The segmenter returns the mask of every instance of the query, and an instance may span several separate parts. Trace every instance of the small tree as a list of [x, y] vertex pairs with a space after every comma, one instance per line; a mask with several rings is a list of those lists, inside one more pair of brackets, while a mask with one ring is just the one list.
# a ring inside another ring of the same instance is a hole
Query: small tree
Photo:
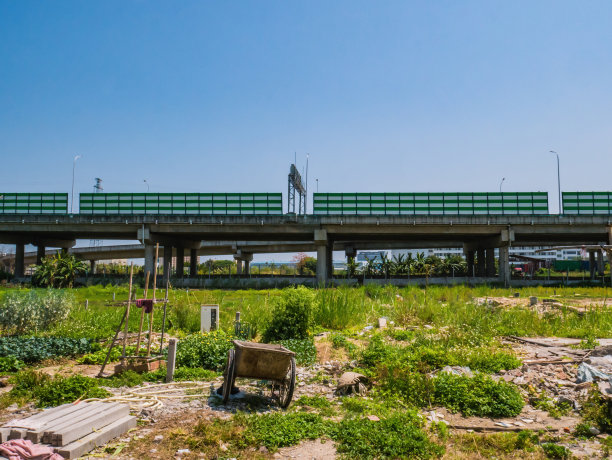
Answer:
[[301, 286], [284, 289], [273, 310], [272, 319], [263, 334], [263, 342], [279, 341], [289, 339], [304, 339], [308, 337], [312, 321], [313, 309], [315, 298], [314, 294], [311, 289]]
[[41, 265], [37, 266], [34, 272], [32, 280], [34, 285], [43, 287], [66, 288], [72, 288], [76, 277], [83, 275], [87, 272], [87, 265], [82, 260], [78, 260], [75, 256], [64, 251], [58, 251], [56, 255], [43, 258]]

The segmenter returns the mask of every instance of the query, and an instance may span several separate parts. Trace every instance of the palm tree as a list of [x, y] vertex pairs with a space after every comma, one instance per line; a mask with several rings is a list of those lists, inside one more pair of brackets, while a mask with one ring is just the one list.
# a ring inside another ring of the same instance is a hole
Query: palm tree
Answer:
[[85, 262], [76, 258], [75, 256], [64, 251], [58, 251], [55, 256], [51, 256], [43, 258], [42, 263], [35, 269], [33, 277], [33, 283], [38, 286], [60, 288], [72, 288], [75, 280], [77, 276], [84, 275], [87, 271], [87, 266]]

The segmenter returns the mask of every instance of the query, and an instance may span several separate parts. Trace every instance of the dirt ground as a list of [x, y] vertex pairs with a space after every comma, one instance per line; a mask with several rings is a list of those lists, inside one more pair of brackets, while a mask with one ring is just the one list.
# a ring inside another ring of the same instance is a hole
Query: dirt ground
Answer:
[[[606, 373], [612, 373], [612, 339], [598, 339], [599, 345], [593, 350], [583, 350], [574, 347], [581, 342], [577, 339], [519, 337], [509, 337], [504, 340], [524, 362], [523, 367], [498, 373], [494, 378], [516, 383], [524, 390], [529, 387], [537, 393], [544, 391], [553, 399], [564, 400], [573, 407], [568, 414], [557, 418], [527, 403], [518, 417], [499, 419], [460, 416], [442, 408], [423, 411], [423, 416], [433, 422], [445, 421], [453, 433], [489, 433], [528, 430], [540, 431], [566, 438], [565, 446], [577, 457], [598, 457], [601, 453], [601, 434], [589, 441], [577, 441], [568, 436], [581, 420], [578, 412], [581, 398], [586, 396], [589, 386], [577, 382], [578, 367], [582, 363], [589, 363]], [[105, 458], [124, 459], [207, 458], [191, 450], [194, 446], [193, 429], [199, 424], [206, 426], [216, 420], [227, 420], [238, 411], [262, 413], [279, 409], [267, 395], [265, 388], [250, 380], [237, 381], [244, 397], [233, 399], [226, 407], [213, 392], [223, 381], [218, 378], [212, 381], [168, 386], [147, 384], [136, 388], [110, 389], [116, 397], [158, 390], [164, 394], [131, 407], [140, 420], [138, 427], [107, 445], [92, 452], [88, 458]], [[329, 341], [319, 338], [317, 342], [318, 364], [306, 368], [298, 367], [294, 400], [303, 395], [321, 395], [331, 400], [335, 399], [334, 391], [339, 375], [350, 367], [346, 351], [333, 348]], [[239, 452], [243, 458], [263, 459], [268, 458], [291, 459], [336, 459], [336, 450], [332, 441], [314, 440], [271, 453], [264, 447]], [[494, 308], [516, 306], [540, 309], [557, 308], [562, 305], [581, 310], [604, 305], [605, 299], [587, 299], [583, 298], [541, 301], [532, 307], [528, 298], [484, 298], [476, 300]], [[99, 366], [76, 364], [72, 362], [44, 367], [39, 370], [52, 375], [80, 374], [93, 377], [99, 372]], [[22, 408], [10, 407], [0, 415], [0, 421], [17, 417], [24, 417], [36, 411], [32, 406]], [[220, 458], [232, 458], [233, 454], [227, 444], [220, 441], [213, 446], [208, 445], [206, 451]], [[452, 456], [452, 444], [444, 458], [482, 458], [475, 454]], [[11, 386], [0, 388], [0, 392], [9, 390]]]

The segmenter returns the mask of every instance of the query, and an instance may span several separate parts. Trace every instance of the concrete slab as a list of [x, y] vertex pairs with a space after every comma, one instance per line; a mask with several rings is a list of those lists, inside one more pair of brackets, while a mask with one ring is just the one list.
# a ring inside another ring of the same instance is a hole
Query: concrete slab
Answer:
[[129, 415], [129, 405], [125, 404], [121, 404], [116, 406], [107, 408], [106, 410], [100, 411], [83, 420], [74, 423], [69, 426], [55, 431], [51, 438], [51, 444], [55, 446], [63, 446], [90, 434], [95, 431], [112, 423], [119, 419]]
[[2, 443], [9, 440], [9, 438], [8, 440], [10, 434], [11, 428], [0, 428], [0, 443]]
[[[79, 422], [100, 411], [102, 407], [103, 403], [99, 403], [85, 408], [73, 414], [67, 414], [66, 416], [59, 419], [50, 424], [45, 426], [42, 439], [43, 443], [51, 443], [52, 435], [58, 430], [68, 428]], [[107, 406], [114, 406], [119, 404], [117, 403], [112, 403]]]
[[125, 416], [101, 429], [63, 447], [56, 449], [56, 452], [67, 459], [72, 459], [80, 457], [97, 447], [104, 445], [112, 439], [121, 435], [137, 425], [137, 418], [133, 416]]

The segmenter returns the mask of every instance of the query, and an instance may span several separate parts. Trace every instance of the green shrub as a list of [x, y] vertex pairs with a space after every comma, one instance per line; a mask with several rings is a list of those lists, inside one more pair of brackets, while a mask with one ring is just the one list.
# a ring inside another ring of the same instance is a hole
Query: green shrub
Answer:
[[308, 337], [312, 321], [312, 313], [314, 301], [314, 294], [311, 289], [301, 286], [294, 288], [288, 288], [283, 290], [281, 295], [274, 307], [272, 317], [263, 334], [263, 342], [269, 343], [274, 341], [278, 341], [290, 339], [304, 339]]
[[65, 377], [58, 375], [51, 377], [43, 373], [30, 370], [26, 370], [18, 373], [11, 378], [11, 382], [15, 384], [10, 393], [16, 396], [35, 400], [37, 407], [52, 407], [67, 403], [73, 402], [78, 399], [99, 398], [103, 398], [110, 395], [107, 391], [99, 387], [99, 381], [93, 378], [76, 375]]
[[61, 288], [72, 288], [72, 287], [77, 276], [84, 275], [87, 271], [87, 266], [82, 260], [78, 260], [75, 255], [62, 251], [58, 251], [56, 255], [44, 257], [41, 264], [36, 267], [32, 278], [32, 282], [35, 286]]
[[425, 459], [440, 456], [444, 451], [443, 447], [429, 440], [422, 428], [424, 423], [416, 411], [409, 411], [404, 413], [398, 412], [376, 422], [371, 421], [365, 418], [356, 418], [346, 419], [336, 425], [331, 436], [337, 443], [337, 451], [348, 458], [371, 459], [383, 459], [416, 458]]
[[18, 337], [0, 337], [0, 357], [6, 357], [11, 356], [27, 363], [32, 363], [53, 358], [72, 356], [90, 352], [94, 347], [90, 339], [72, 339], [56, 337]]
[[39, 291], [35, 290], [27, 291], [20, 291], [16, 290], [7, 292], [0, 305], [0, 327], [18, 334], [33, 332], [44, 331], [54, 324], [66, 319], [72, 306], [72, 297], [65, 292], [53, 290]]
[[306, 339], [295, 339], [283, 340], [280, 342], [282, 346], [296, 353], [296, 362], [298, 365], [305, 366], [311, 365], [315, 363], [317, 358], [315, 345], [313, 339], [310, 338]]
[[289, 413], [276, 412], [260, 415], [256, 414], [242, 418], [237, 418], [246, 425], [246, 429], [244, 433], [244, 438], [248, 444], [256, 446], [264, 445], [269, 449], [276, 449], [280, 447], [292, 446], [305, 439], [316, 439], [323, 436], [328, 429], [328, 422], [325, 422], [320, 415], [312, 413], [305, 413], [301, 412]]
[[215, 371], [219, 371], [223, 369], [226, 363], [228, 351], [233, 348], [232, 337], [221, 330], [217, 330], [209, 333], [197, 333], [186, 337], [178, 342], [176, 360], [177, 367], [201, 368]]
[[465, 416], [509, 417], [518, 415], [524, 406], [524, 402], [519, 392], [515, 386], [504, 381], [495, 382], [491, 377], [477, 373], [473, 377], [459, 376], [448, 373], [440, 373], [434, 379], [434, 399], [436, 404], [442, 405], [454, 412], [460, 412]]
[[581, 414], [585, 422], [595, 425], [601, 432], [612, 433], [612, 419], [607, 399], [600, 393], [596, 386], [593, 386], [589, 392], [587, 398], [582, 403], [582, 407]]
[[96, 379], [79, 375], [74, 375], [69, 377], [56, 376], [50, 379], [43, 385], [33, 389], [33, 393], [38, 407], [54, 407], [66, 403], [73, 402], [78, 399], [99, 398], [104, 398], [110, 395], [107, 391], [99, 387], [99, 383]]
[[13, 356], [8, 356], [6, 357], [0, 357], [0, 374], [8, 372], [15, 372], [19, 370], [24, 367], [24, 363]]
[[552, 443], [545, 443], [541, 445], [544, 452], [548, 458], [555, 459], [562, 459], [562, 460], [571, 458], [571, 452], [566, 448], [562, 446]]

